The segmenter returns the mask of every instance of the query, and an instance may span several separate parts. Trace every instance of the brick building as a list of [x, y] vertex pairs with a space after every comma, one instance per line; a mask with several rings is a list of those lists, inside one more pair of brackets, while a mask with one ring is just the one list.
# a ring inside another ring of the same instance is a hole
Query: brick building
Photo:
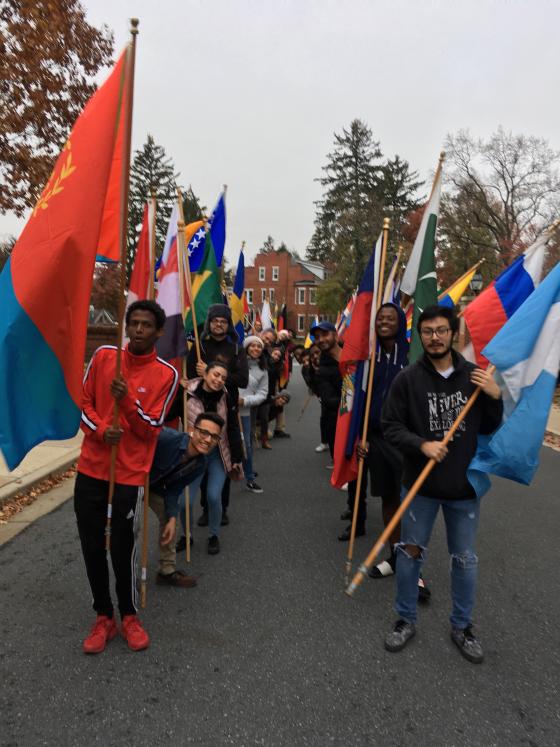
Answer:
[[322, 313], [317, 304], [317, 289], [325, 278], [325, 271], [322, 265], [304, 260], [297, 259], [284, 249], [267, 253], [260, 253], [256, 255], [253, 266], [245, 266], [245, 288], [248, 304], [251, 310], [260, 310], [264, 301], [268, 300], [273, 313], [276, 304], [280, 308], [285, 303], [287, 308], [288, 326], [296, 331], [298, 337], [305, 337], [316, 314], [321, 320], [329, 317]]

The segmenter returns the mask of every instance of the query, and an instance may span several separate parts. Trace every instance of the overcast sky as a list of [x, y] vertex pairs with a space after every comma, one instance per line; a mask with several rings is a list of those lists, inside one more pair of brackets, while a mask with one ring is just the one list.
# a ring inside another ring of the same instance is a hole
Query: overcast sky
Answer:
[[[322, 192], [315, 182], [332, 147], [333, 135], [357, 117], [369, 124], [385, 156], [401, 155], [426, 179], [434, 169], [446, 134], [467, 127], [478, 136], [486, 137], [500, 124], [514, 132], [542, 136], [559, 149], [560, 2], [553, 0], [111, 0], [82, 0], [91, 24], [107, 23], [115, 32], [116, 52], [128, 41], [128, 17], [139, 16], [133, 135], [133, 148], [141, 147], [149, 132], [174, 160], [184, 185], [191, 184], [204, 205], [212, 208], [223, 183], [228, 185], [227, 257], [235, 264], [242, 239], [247, 241], [246, 255], [252, 258], [268, 234], [303, 253], [313, 231], [314, 204]], [[22, 222], [0, 215], [0, 234], [20, 231]]]

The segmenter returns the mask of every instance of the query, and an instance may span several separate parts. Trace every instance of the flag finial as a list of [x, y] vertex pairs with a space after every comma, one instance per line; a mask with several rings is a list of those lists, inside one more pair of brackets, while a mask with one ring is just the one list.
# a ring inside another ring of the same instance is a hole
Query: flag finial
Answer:
[[132, 36], [136, 35], [139, 33], [138, 29], [139, 23], [139, 19], [137, 18], [131, 18], [130, 21], [131, 27], [130, 32]]

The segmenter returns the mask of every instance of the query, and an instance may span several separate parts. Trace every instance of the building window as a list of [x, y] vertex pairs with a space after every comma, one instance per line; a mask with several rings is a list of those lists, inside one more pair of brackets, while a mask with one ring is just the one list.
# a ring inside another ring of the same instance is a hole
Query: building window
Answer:
[[306, 302], [305, 297], [305, 288], [297, 288], [297, 304], [301, 305], [305, 305]]
[[273, 266], [272, 269], [272, 281], [278, 281], [279, 279], [279, 267], [277, 266]]
[[266, 299], [266, 289], [262, 288], [264, 289], [261, 289], [261, 303], [265, 303], [264, 302]]
[[317, 289], [315, 288], [310, 288], [309, 291], [309, 304], [312, 305], [316, 305], [316, 295]]
[[250, 305], [254, 304], [253, 303], [253, 289], [245, 289], [247, 303]]
[[265, 281], [266, 272], [266, 268], [264, 267], [259, 267], [259, 281]]
[[271, 304], [275, 302], [275, 290], [274, 288], [270, 288], [269, 291], [269, 300]]
[[301, 314], [298, 314], [297, 319], [297, 331], [301, 333], [305, 332], [305, 315]]

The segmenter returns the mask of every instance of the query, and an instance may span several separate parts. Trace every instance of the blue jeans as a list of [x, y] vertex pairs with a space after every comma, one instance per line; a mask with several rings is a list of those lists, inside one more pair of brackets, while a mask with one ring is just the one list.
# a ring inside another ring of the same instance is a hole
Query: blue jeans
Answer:
[[[397, 547], [397, 561], [396, 565], [397, 587], [395, 608], [399, 617], [411, 623], [415, 623], [417, 618], [418, 580], [425, 557], [425, 553], [440, 506], [443, 512], [446, 527], [448, 551], [451, 557], [451, 576], [452, 610], [450, 618], [452, 626], [463, 629], [472, 622], [472, 611], [474, 606], [477, 576], [478, 559], [475, 553], [475, 544], [480, 508], [480, 499], [450, 501], [436, 499], [418, 494], [414, 499], [401, 519], [401, 540]], [[406, 550], [405, 545], [418, 546], [421, 550], [419, 558], [413, 558]], [[403, 489], [401, 499], [405, 497], [407, 490]]]
[[[209, 536], [219, 536], [222, 516], [222, 502], [221, 498], [222, 490], [226, 477], [225, 469], [220, 454], [218, 445], [209, 453], [206, 471], [208, 475], [207, 500], [208, 506], [209, 528]], [[192, 509], [200, 489], [200, 485], [204, 475], [204, 473], [195, 480], [189, 486], [190, 519], [191, 527], [193, 523], [193, 514]], [[184, 532], [186, 535], [185, 520], [185, 510], [186, 504], [184, 491], [180, 499], [180, 514]]]
[[241, 421], [246, 455], [246, 459], [243, 459], [243, 466], [246, 482], [252, 482], [255, 478], [253, 470], [253, 449], [251, 421], [251, 414], [247, 415], [241, 415]]

